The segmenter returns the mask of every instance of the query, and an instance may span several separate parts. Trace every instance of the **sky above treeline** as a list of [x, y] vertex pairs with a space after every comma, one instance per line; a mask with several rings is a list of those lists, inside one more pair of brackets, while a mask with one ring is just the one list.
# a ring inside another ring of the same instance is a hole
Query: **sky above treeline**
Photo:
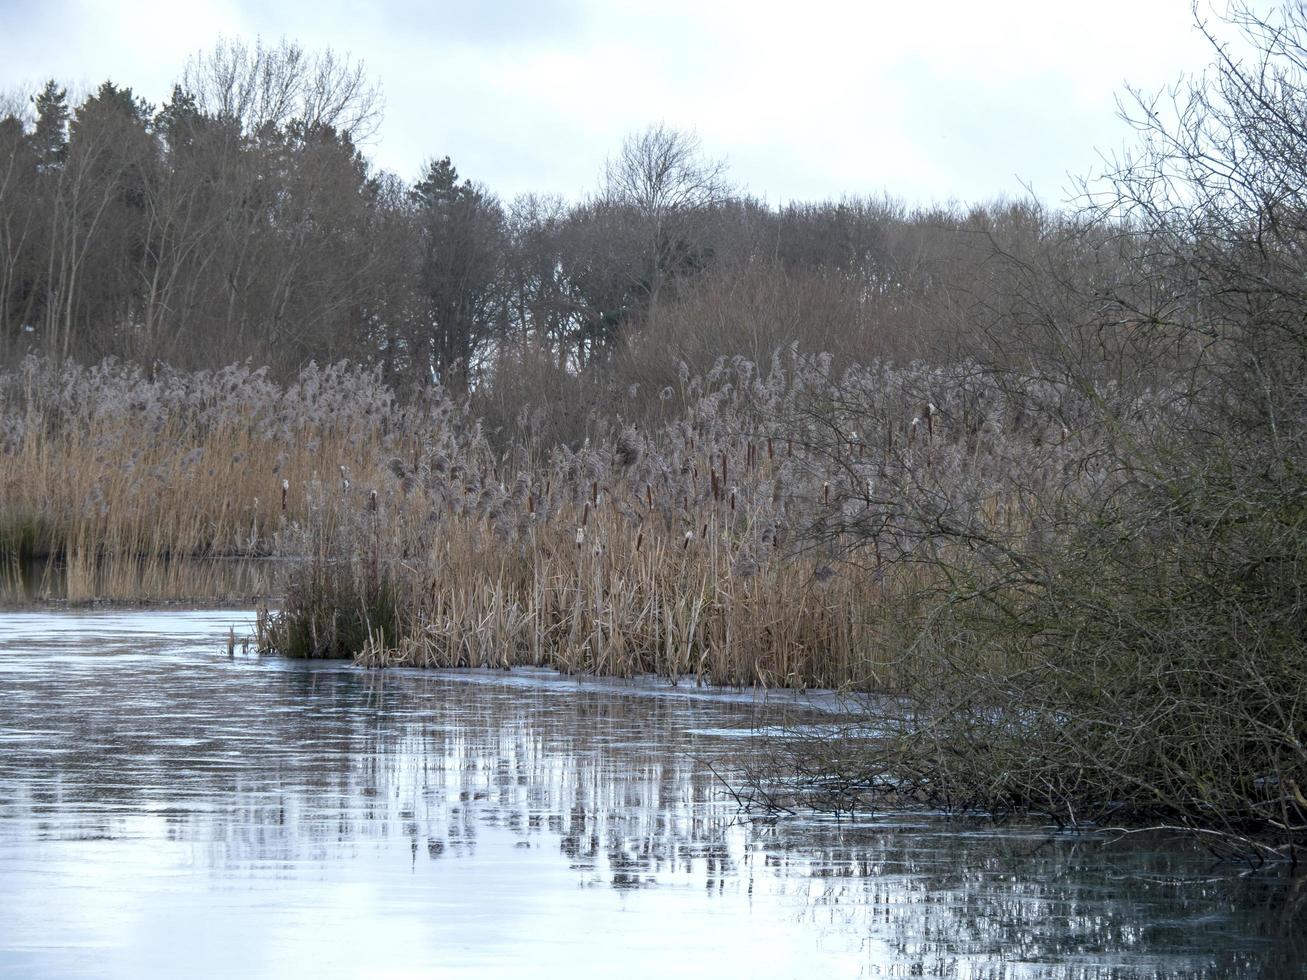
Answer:
[[461, 172], [506, 198], [528, 190], [578, 198], [594, 188], [604, 163], [628, 133], [658, 122], [697, 133], [708, 155], [726, 159], [733, 182], [772, 203], [886, 193], [913, 203], [975, 202], [1032, 191], [1051, 204], [1067, 199], [1077, 178], [1102, 169], [1102, 158], [1132, 141], [1115, 107], [1127, 83], [1154, 91], [1204, 67], [1211, 53], [1194, 24], [1189, 0], [1097, 0], [1093, 4], [1040, 0], [941, 0], [911, 4], [896, 0], [656, 0], [380, 0], [364, 3], [335, 0], [173, 0], [0, 0], [0, 92], [32, 92], [50, 76], [82, 92], [109, 78], [158, 105], [190, 57], [224, 37], [275, 42], [283, 37], [360, 58], [384, 94], [385, 119], [364, 149], [375, 165], [413, 180], [426, 159], [450, 155]]

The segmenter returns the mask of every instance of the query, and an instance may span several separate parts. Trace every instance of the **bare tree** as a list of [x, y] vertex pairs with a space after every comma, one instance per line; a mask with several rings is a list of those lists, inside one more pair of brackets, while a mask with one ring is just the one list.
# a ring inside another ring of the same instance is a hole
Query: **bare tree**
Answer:
[[636, 264], [625, 271], [647, 297], [651, 317], [655, 317], [660, 294], [667, 281], [698, 260], [706, 242], [705, 232], [713, 211], [731, 197], [725, 162], [704, 157], [698, 135], [659, 124], [627, 137], [618, 155], [605, 164], [601, 200], [605, 204], [623, 209], [633, 219], [627, 229], [638, 247]]
[[212, 116], [239, 120], [243, 131], [250, 135], [266, 127], [281, 128], [296, 119], [308, 130], [326, 126], [348, 135], [355, 144], [367, 140], [379, 125], [382, 109], [381, 93], [367, 78], [363, 63], [326, 49], [311, 55], [298, 44], [284, 38], [271, 48], [258, 39], [252, 47], [244, 42], [222, 38], [210, 52], [194, 55], [183, 74], [182, 87], [193, 94], [200, 110]]
[[[856, 506], [814, 520], [814, 533], [832, 544], [873, 542], [877, 561], [912, 569], [921, 585], [888, 620], [907, 665], [901, 693], [910, 715], [855, 751], [836, 738], [798, 745], [796, 766], [875, 802], [1042, 814], [1069, 823], [1153, 824], [1195, 830], [1226, 855], [1300, 862], [1307, 831], [1307, 678], [1302, 671], [1307, 602], [1307, 194], [1307, 7], [1290, 2], [1271, 15], [1237, 4], [1226, 22], [1238, 37], [1228, 45], [1215, 26], [1200, 22], [1213, 46], [1213, 68], [1172, 91], [1174, 112], [1139, 98], [1131, 115], [1143, 139], [1081, 215], [1049, 216], [1031, 208], [967, 216], [992, 249], [973, 309], [992, 342], [959, 377], [936, 376], [917, 394], [904, 439], [903, 410], [876, 419], [878, 386], [814, 397], [795, 418], [825, 425], [817, 447], [858, 486]], [[993, 473], [987, 489], [942, 480], [949, 438], [959, 454], [954, 474]], [[886, 451], [872, 465], [844, 448], [870, 431]]]

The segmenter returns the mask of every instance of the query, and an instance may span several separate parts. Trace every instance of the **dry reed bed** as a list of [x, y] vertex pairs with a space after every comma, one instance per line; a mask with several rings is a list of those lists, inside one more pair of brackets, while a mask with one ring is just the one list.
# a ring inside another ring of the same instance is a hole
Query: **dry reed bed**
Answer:
[[[621, 674], [650, 672], [722, 683], [891, 689], [919, 665], [905, 661], [907, 627], [927, 590], [942, 587], [934, 529], [943, 522], [969, 528], [986, 543], [1033, 535], [1072, 494], [1099, 492], [1105, 475], [1070, 462], [1089, 444], [1061, 423], [1074, 416], [1072, 399], [1061, 392], [1039, 392], [1058, 411], [1032, 416], [1033, 396], [1019, 411], [966, 366], [949, 374], [920, 366], [872, 368], [834, 378], [823, 359], [777, 358], [766, 375], [739, 358], [662, 394], [680, 413], [645, 433], [630, 425], [596, 423], [595, 436], [578, 450], [516, 443], [494, 455], [478, 434], [461, 441], [446, 431], [387, 462], [382, 486], [317, 487], [299, 542], [309, 559], [296, 576], [282, 615], [264, 622], [264, 646], [297, 655], [358, 657], [366, 663], [457, 666], [551, 665], [566, 670]], [[984, 565], [984, 548], [954, 557], [953, 569]]]
[[[1001, 391], [968, 366], [874, 365], [833, 376], [827, 359], [779, 353], [765, 372], [739, 357], [659, 393], [662, 421], [647, 429], [597, 417], [586, 445], [543, 447], [513, 436], [495, 450], [475, 420], [436, 390], [403, 405], [367, 368], [311, 368], [284, 390], [244, 366], [213, 373], [147, 375], [112, 361], [90, 369], [31, 361], [1, 379], [0, 548], [11, 557], [58, 556], [84, 598], [112, 583], [113, 597], [142, 580], [178, 598], [188, 586], [168, 566], [175, 557], [276, 555], [298, 560], [281, 616], [264, 619], [264, 646], [296, 655], [355, 656], [369, 663], [494, 666], [533, 664], [618, 675], [650, 672], [715, 682], [892, 688], [903, 666], [904, 628], [926, 586], [939, 586], [934, 527], [945, 521], [970, 528], [985, 541], [1039, 532], [1051, 500], [1101, 490], [1103, 475], [1082, 464], [1089, 433], [1070, 431], [1080, 410], [1075, 394], [1040, 386]], [[112, 559], [132, 574], [103, 574]]]
[[[877, 684], [893, 658], [879, 636], [884, 627], [881, 581], [837, 572], [818, 555], [771, 555], [764, 515], [724, 501], [677, 514], [670, 528], [654, 506], [641, 513], [634, 488], [622, 484], [593, 491], [597, 504], [565, 505], [518, 532], [497, 530], [478, 515], [453, 515], [429, 535], [429, 544], [399, 562], [382, 557], [396, 539], [362, 533], [363, 549], [347, 585], [368, 609], [383, 595], [394, 611], [366, 621], [359, 659], [370, 664], [509, 667], [520, 664], [547, 665], [568, 671], [624, 675], [648, 673], [726, 683], [800, 687]], [[315, 652], [347, 653], [329, 631], [308, 624]], [[403, 517], [379, 512], [368, 520], [392, 530]], [[340, 604], [332, 601], [321, 612], [331, 615]]]
[[307, 519], [307, 489], [324, 472], [323, 460], [367, 478], [404, 436], [402, 429], [421, 408], [395, 409], [392, 396], [369, 371], [342, 366], [305, 371], [298, 384], [284, 390], [266, 381], [262, 372], [238, 366], [217, 373], [167, 373], [150, 380], [141, 369], [109, 362], [95, 367], [55, 366], [29, 359], [17, 372], [0, 377], [0, 556], [23, 559], [55, 557], [73, 566], [112, 556], [153, 563], [174, 557], [257, 556], [288, 553], [287, 537]]

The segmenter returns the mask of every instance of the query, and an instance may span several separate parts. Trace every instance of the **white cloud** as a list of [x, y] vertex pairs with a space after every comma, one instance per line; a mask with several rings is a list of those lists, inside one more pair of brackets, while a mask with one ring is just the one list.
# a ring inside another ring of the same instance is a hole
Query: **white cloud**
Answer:
[[1056, 200], [1071, 174], [1084, 173], [1128, 135], [1114, 117], [1114, 100], [1127, 79], [1152, 89], [1207, 61], [1185, 0], [1105, 0], [1090, 6], [1013, 0], [984, 4], [954, 0], [914, 6], [897, 2], [666, 0], [658, 5], [597, 0], [394, 1], [365, 5], [326, 0], [262, 4], [249, 0], [203, 0], [182, 5], [134, 0], [116, 2], [1, 2], [0, 89], [53, 76], [88, 87], [109, 76], [158, 102], [190, 54], [225, 35], [292, 37], [311, 47], [330, 46], [362, 58], [385, 90], [388, 113], [371, 152], [377, 163], [411, 178], [425, 157], [451, 155], [461, 171], [506, 196], [531, 189], [577, 195], [592, 188], [603, 160], [627, 133], [657, 120], [698, 131], [708, 152], [730, 158], [734, 179], [773, 201], [886, 191], [915, 200], [976, 199], [1021, 192], [1021, 179]]

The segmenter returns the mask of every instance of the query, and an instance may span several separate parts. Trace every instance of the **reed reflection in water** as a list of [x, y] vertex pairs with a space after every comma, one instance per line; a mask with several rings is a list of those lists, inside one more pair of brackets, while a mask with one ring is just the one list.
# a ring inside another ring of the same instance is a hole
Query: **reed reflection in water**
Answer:
[[1143, 838], [1105, 850], [1099, 840], [961, 827], [933, 819], [742, 821], [708, 763], [723, 772], [756, 749], [756, 728], [822, 717], [788, 694], [766, 699], [530, 673], [367, 672], [344, 665], [293, 663], [225, 655], [228, 627], [249, 628], [246, 613], [0, 614], [0, 970], [19, 975], [236, 975], [719, 976], [1214, 977], [1296, 970], [1304, 952], [1300, 901], [1289, 884], [1243, 881], [1188, 848]]
[[12, 609], [54, 602], [82, 604], [104, 601], [123, 603], [162, 602], [174, 603], [249, 604], [281, 593], [290, 564], [278, 559], [220, 558], [150, 558], [75, 554], [23, 560], [0, 558], [0, 608]]

